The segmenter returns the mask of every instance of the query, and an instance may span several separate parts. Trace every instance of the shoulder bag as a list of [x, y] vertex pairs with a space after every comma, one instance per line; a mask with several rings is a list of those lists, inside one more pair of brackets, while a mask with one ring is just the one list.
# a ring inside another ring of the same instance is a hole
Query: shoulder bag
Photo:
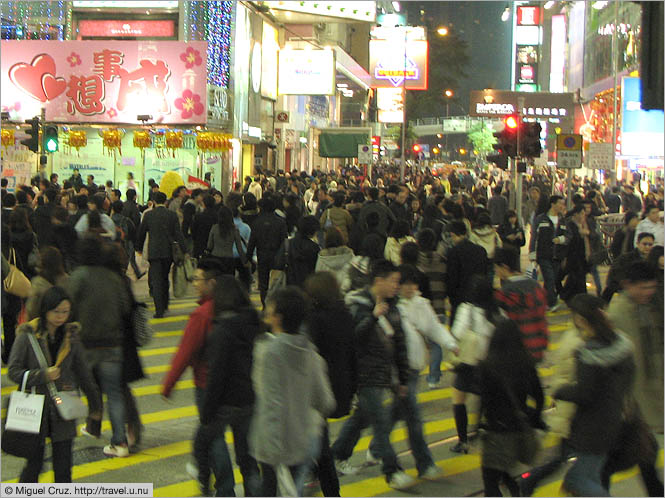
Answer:
[[[84, 418], [88, 416], [88, 408], [81, 400], [77, 393], [68, 391], [58, 391], [53, 381], [47, 381], [47, 387], [51, 398], [61, 418], [65, 420], [74, 420], [78, 418]], [[47, 370], [48, 366], [41, 348], [33, 334], [29, 334], [29, 338], [33, 349], [41, 368]]]
[[147, 345], [152, 339], [154, 334], [154, 330], [150, 324], [149, 312], [145, 303], [138, 302], [134, 302], [131, 313], [131, 325], [136, 343], [140, 347]]
[[31, 285], [30, 280], [26, 277], [24, 273], [19, 270], [16, 264], [16, 253], [14, 248], [10, 248], [9, 267], [9, 272], [3, 283], [4, 290], [8, 293], [23, 298], [29, 297], [31, 289]]
[[267, 294], [268, 296], [272, 295], [275, 291], [283, 288], [287, 286], [287, 277], [289, 254], [289, 239], [287, 238], [284, 242], [284, 259], [285, 263], [283, 269], [280, 270], [276, 269], [271, 269], [269, 279], [269, 286]]
[[30, 371], [26, 370], [23, 376], [20, 390], [11, 393], [7, 411], [6, 422], [2, 435], [1, 444], [2, 451], [8, 454], [23, 458], [30, 458], [43, 444], [43, 439], [40, 433], [45, 395], [36, 394], [34, 385], [30, 393], [25, 391], [28, 376]]

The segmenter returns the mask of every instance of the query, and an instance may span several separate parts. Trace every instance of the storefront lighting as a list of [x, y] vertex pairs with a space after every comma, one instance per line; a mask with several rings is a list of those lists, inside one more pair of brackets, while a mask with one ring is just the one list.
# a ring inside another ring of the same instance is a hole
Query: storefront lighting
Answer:
[[501, 20], [504, 22], [506, 22], [509, 20], [511, 13], [509, 4], [508, 6], [507, 4], [501, 16]]
[[597, 10], [600, 10], [606, 7], [608, 3], [608, 1], [595, 1], [592, 5], [593, 8]]
[[348, 84], [344, 83], [338, 83], [336, 86], [339, 88], [348, 88]]
[[556, 2], [552, 0], [548, 0], [544, 5], [544, 9], [548, 10], [552, 8], [555, 4]]
[[299, 140], [301, 144], [306, 144], [307, 142], [307, 138], [305, 137], [300, 137]]
[[393, 1], [392, 4], [393, 8], [395, 11], [396, 12], [400, 12], [401, 10], [400, 2], [396, 1]]

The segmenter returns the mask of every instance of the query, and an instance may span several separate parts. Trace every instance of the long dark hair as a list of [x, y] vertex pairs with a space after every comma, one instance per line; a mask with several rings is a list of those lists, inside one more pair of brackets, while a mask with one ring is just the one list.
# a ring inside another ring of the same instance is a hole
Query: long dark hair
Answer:
[[[72, 318], [73, 304], [67, 292], [62, 287], [54, 286], [48, 289], [43, 295], [41, 301], [39, 317], [40, 319], [40, 328], [45, 330], [47, 326], [47, 321], [46, 316], [48, 312], [56, 309], [64, 300], [69, 301], [72, 306], [70, 309], [70, 315], [65, 323], [69, 322]], [[64, 323], [56, 332], [56, 336], [64, 333]]]
[[467, 289], [468, 302], [484, 310], [487, 320], [492, 323], [496, 322], [499, 316], [499, 309], [494, 297], [494, 290], [487, 277], [479, 274], [474, 274], [469, 281]]
[[225, 237], [232, 233], [235, 227], [233, 219], [233, 213], [227, 206], [221, 205], [218, 211], [218, 225], [221, 237]]
[[572, 312], [579, 315], [587, 321], [591, 327], [593, 331], [595, 339], [606, 344], [610, 344], [616, 340], [617, 335], [611, 322], [604, 311], [606, 303], [602, 298], [588, 294], [582, 293], [574, 296], [567, 304]]
[[316, 272], [308, 277], [304, 283], [304, 291], [311, 301], [315, 308], [326, 308], [343, 302], [339, 284], [335, 276], [330, 272]]
[[517, 376], [527, 368], [534, 366], [534, 360], [528, 352], [525, 347], [522, 340], [522, 335], [517, 324], [512, 320], [504, 318], [497, 321], [496, 326], [489, 343], [487, 356], [484, 362], [488, 367], [495, 372], [505, 376], [513, 381], [518, 381]]
[[216, 315], [229, 311], [235, 311], [242, 309], [253, 308], [250, 298], [245, 290], [237, 279], [229, 275], [221, 275], [217, 277], [217, 281], [214, 293], [214, 310]]
[[56, 285], [57, 278], [65, 274], [65, 273], [62, 255], [57, 248], [50, 246], [46, 246], [40, 250], [39, 274], [53, 285]]

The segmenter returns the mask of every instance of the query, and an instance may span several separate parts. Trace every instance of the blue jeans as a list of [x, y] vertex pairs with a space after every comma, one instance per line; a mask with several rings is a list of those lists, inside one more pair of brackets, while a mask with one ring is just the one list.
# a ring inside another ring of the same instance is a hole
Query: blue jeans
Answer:
[[541, 270], [544, 282], [544, 286], [547, 293], [547, 299], [549, 308], [557, 304], [557, 281], [559, 270], [559, 262], [551, 260], [539, 260], [537, 262]]
[[443, 356], [442, 349], [440, 345], [434, 342], [429, 339], [426, 339], [428, 345], [430, 349], [429, 373], [426, 378], [428, 383], [438, 383], [441, 378], [441, 364]]
[[[199, 470], [199, 479], [205, 483], [209, 481], [211, 467], [215, 476], [216, 496], [236, 496], [234, 491], [235, 485], [233, 467], [225, 438], [225, 433], [227, 426], [231, 426], [234, 438], [234, 446], [236, 457], [236, 461], [243, 476], [245, 496], [259, 496], [261, 492], [258, 466], [254, 458], [249, 455], [249, 449], [247, 439], [253, 410], [253, 406], [245, 407], [231, 407], [221, 407], [218, 416], [213, 423], [199, 426], [194, 439], [194, 454]], [[200, 414], [203, 402], [205, 390], [197, 387], [195, 393], [197, 406]]]
[[609, 496], [609, 492], [601, 483], [601, 473], [604, 465], [607, 459], [607, 455], [605, 455], [577, 452], [575, 462], [565, 475], [563, 483], [564, 487], [575, 496]]
[[[309, 451], [309, 455], [304, 462], [289, 467], [290, 472], [296, 488], [298, 496], [304, 496], [304, 489], [305, 481], [319, 457], [321, 450], [321, 438], [318, 436], [312, 439]], [[270, 465], [262, 462], [261, 464], [262, 480], [260, 492], [260, 496], [278, 496], [278, 482], [276, 472], [276, 467]]]
[[[435, 463], [427, 444], [424, 439], [423, 428], [423, 424], [417, 399], [418, 373], [413, 370], [410, 374], [408, 385], [409, 392], [405, 398], [396, 397], [391, 407], [391, 431], [397, 421], [402, 420], [406, 422], [410, 447], [416, 462], [416, 467], [420, 475]], [[369, 446], [372, 453], [375, 457], [379, 457], [381, 454], [376, 446], [376, 438], [373, 438]]]
[[125, 427], [126, 417], [125, 394], [125, 382], [123, 376], [123, 365], [122, 361], [110, 361], [100, 361], [93, 366], [92, 371], [99, 382], [102, 390], [107, 396], [109, 417], [112, 428], [112, 433], [111, 444], [116, 445], [127, 444]]
[[598, 269], [596, 265], [592, 265], [594, 266], [591, 266], [590, 272], [593, 278], [595, 287], [596, 287], [596, 295], [600, 296], [602, 292], [603, 289], [601, 284], [601, 280], [599, 274]]
[[337, 439], [332, 447], [333, 456], [339, 460], [346, 460], [350, 458], [359, 439], [362, 429], [372, 426], [376, 452], [383, 460], [382, 472], [389, 477], [399, 469], [395, 452], [390, 443], [389, 437], [391, 430], [391, 413], [388, 407], [383, 405], [384, 399], [391, 393], [389, 389], [384, 387], [363, 386], [358, 389], [358, 405], [351, 416], [344, 424]]

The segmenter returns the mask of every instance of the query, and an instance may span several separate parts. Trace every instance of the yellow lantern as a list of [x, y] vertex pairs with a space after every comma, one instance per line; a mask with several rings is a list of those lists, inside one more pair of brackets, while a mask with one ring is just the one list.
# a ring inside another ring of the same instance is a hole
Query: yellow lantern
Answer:
[[1, 143], [3, 147], [13, 146], [15, 143], [14, 129], [2, 129], [1, 132]]
[[167, 198], [170, 198], [174, 190], [179, 186], [184, 186], [185, 184], [182, 178], [179, 174], [174, 171], [167, 171], [160, 180], [159, 185], [159, 190], [165, 194], [166, 194]]
[[167, 131], [165, 137], [166, 147], [172, 151], [173, 157], [175, 157], [175, 150], [183, 147], [183, 131]]
[[149, 131], [143, 130], [136, 130], [133, 134], [133, 143], [134, 147], [141, 149], [141, 157], [143, 161], [145, 154], [145, 148], [150, 147], [151, 143], [151, 139]]
[[71, 147], [75, 148], [78, 152], [81, 147], [85, 147], [87, 144], [87, 135], [86, 131], [80, 130], [75, 131], [71, 129], [68, 133], [68, 137], [67, 144]]
[[103, 130], [101, 133], [103, 141], [104, 151], [115, 157], [117, 151], [122, 156], [121, 148], [122, 142], [122, 138], [124, 134], [121, 130], [117, 129], [111, 130]]

